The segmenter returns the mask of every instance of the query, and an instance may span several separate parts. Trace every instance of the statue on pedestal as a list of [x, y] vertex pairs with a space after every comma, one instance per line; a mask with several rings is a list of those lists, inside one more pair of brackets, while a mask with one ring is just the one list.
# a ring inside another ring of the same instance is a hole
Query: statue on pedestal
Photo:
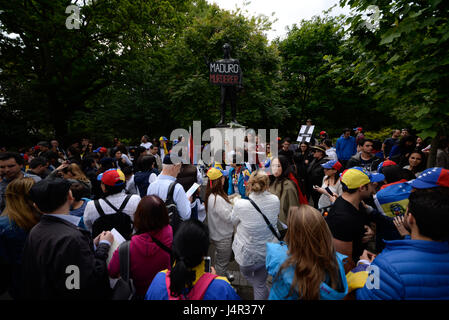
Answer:
[[223, 45], [224, 58], [210, 64], [210, 81], [211, 83], [220, 85], [220, 90], [221, 94], [220, 101], [220, 105], [221, 117], [219, 123], [215, 126], [220, 127], [226, 127], [225, 118], [227, 101], [229, 101], [231, 105], [231, 126], [240, 126], [236, 119], [237, 99], [237, 92], [243, 88], [242, 81], [242, 74], [238, 58], [237, 60], [230, 57], [231, 46], [227, 43]]

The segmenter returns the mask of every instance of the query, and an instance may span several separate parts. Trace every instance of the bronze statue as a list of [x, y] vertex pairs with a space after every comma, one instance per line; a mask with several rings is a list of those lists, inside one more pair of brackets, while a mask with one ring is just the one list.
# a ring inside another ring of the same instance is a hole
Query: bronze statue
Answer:
[[[236, 119], [236, 108], [237, 92], [243, 88], [242, 83], [242, 74], [238, 58], [237, 60], [230, 57], [231, 46], [226, 42], [223, 47], [224, 58], [217, 61], [213, 64], [210, 65], [211, 75], [211, 82], [220, 85], [220, 90], [221, 94], [220, 101], [221, 118], [219, 123], [215, 126], [220, 127], [226, 126], [225, 120], [226, 106], [227, 101], [229, 101], [231, 105], [231, 117], [233, 123], [239, 125]], [[218, 74], [216, 75], [211, 73], [214, 71]]]

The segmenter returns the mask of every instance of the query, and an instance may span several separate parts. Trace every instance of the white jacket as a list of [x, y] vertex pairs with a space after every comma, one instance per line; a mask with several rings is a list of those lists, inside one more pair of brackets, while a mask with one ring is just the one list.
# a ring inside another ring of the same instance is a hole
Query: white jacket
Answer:
[[224, 198], [219, 195], [215, 196], [214, 194], [211, 194], [208, 199], [207, 213], [208, 221], [209, 235], [211, 240], [218, 241], [228, 238], [231, 238], [234, 230], [233, 225], [231, 220], [232, 204], [228, 203]]
[[[266, 255], [266, 242], [278, 242], [277, 238], [272, 233], [262, 216], [247, 199], [238, 199], [235, 204], [231, 215], [233, 224], [236, 225], [236, 232], [233, 243], [232, 248], [234, 252], [236, 262], [241, 266], [251, 266], [260, 263], [265, 263]], [[268, 219], [277, 233], [277, 225], [280, 209], [280, 201], [277, 196], [267, 191], [260, 193], [250, 193], [249, 198], [253, 200]]]

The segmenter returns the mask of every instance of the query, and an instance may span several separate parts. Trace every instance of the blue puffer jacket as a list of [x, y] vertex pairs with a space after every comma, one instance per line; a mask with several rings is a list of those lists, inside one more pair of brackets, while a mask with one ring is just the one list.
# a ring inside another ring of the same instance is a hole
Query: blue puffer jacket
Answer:
[[336, 150], [337, 156], [339, 160], [349, 160], [353, 155], [357, 153], [357, 147], [356, 140], [354, 137], [350, 136], [346, 139], [343, 135], [337, 140], [336, 145]]
[[412, 240], [408, 237], [404, 240], [386, 241], [386, 246], [380, 255], [376, 257], [372, 264], [379, 268], [379, 285], [378, 289], [371, 287], [369, 290], [367, 286], [357, 290], [356, 295], [358, 300], [386, 300], [407, 299], [411, 300], [438, 299], [449, 299], [449, 242], [441, 242], [418, 240]]
[[[267, 243], [266, 266], [268, 273], [273, 276], [273, 284], [269, 296], [269, 300], [298, 300], [298, 296], [297, 294], [287, 297], [294, 277], [294, 269], [292, 266], [284, 270], [281, 276], [277, 278], [277, 274], [281, 266], [288, 257], [288, 248], [286, 244], [282, 242], [283, 243]], [[341, 300], [348, 294], [348, 287], [345, 274], [342, 260], [347, 257], [337, 252], [336, 254], [339, 265], [342, 289], [338, 291], [330, 287], [324, 282], [321, 283], [320, 290], [320, 300]]]

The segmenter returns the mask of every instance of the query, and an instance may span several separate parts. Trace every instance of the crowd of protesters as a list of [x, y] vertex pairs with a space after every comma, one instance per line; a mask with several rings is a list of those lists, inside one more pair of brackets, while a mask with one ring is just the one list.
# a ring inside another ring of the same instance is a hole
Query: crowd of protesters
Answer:
[[[118, 289], [112, 279], [122, 278], [122, 248], [129, 247], [129, 277], [134, 285], [132, 299], [169, 300], [236, 300], [241, 299], [233, 286], [234, 276], [228, 267], [234, 258], [240, 273], [252, 286], [255, 300], [276, 299], [449, 299], [449, 141], [443, 137], [436, 146], [427, 145], [407, 129], [396, 130], [383, 142], [370, 139], [360, 127], [342, 130], [341, 137], [334, 137], [335, 146], [325, 130], [307, 141], [294, 142], [288, 137], [279, 140], [277, 155], [273, 157], [269, 145], [258, 145], [256, 151], [265, 153], [256, 163], [238, 162], [239, 153], [248, 161], [248, 150], [224, 151], [222, 161], [197, 165], [173, 162], [170, 152], [174, 145], [185, 138], [169, 141], [164, 137], [152, 140], [144, 134], [140, 146], [128, 147], [115, 138], [112, 146], [96, 146], [86, 138], [64, 149], [56, 140], [42, 141], [32, 148], [23, 148], [14, 153], [3, 148], [0, 157], [0, 294], [6, 293], [14, 299], [112, 299]], [[427, 158], [433, 147], [437, 148], [435, 167], [427, 168]], [[118, 232], [125, 240], [116, 250], [110, 251], [117, 239], [113, 232]], [[208, 256], [213, 248], [212, 267]], [[201, 187], [188, 193], [196, 183]]]

